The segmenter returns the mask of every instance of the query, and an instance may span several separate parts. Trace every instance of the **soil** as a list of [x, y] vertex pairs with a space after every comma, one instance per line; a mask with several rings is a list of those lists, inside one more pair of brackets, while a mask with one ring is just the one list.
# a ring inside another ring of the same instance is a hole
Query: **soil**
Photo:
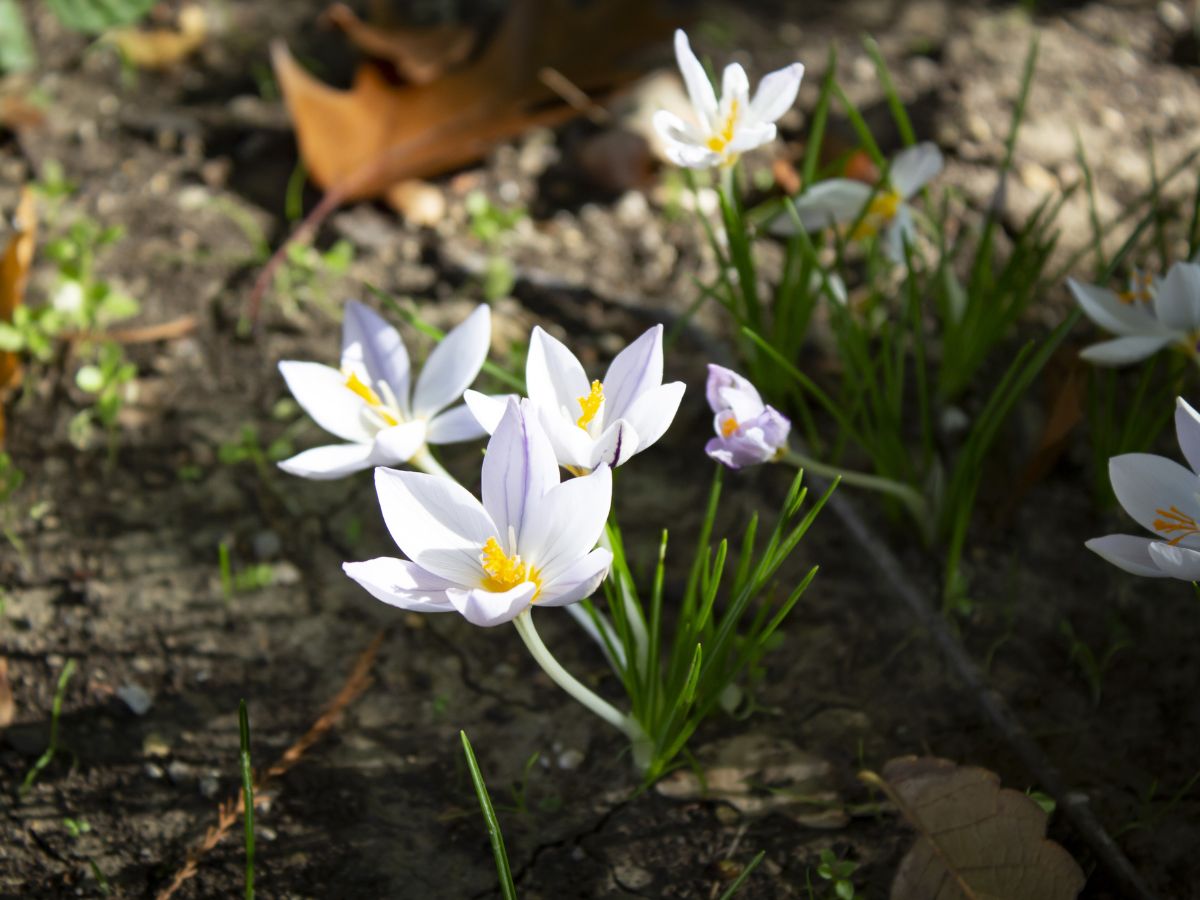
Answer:
[[[883, 898], [912, 834], [856, 780], [857, 771], [914, 752], [994, 769], [1014, 789], [1039, 789], [869, 562], [826, 512], [802, 544], [792, 575], [819, 563], [820, 572], [754, 687], [756, 715], [709, 721], [692, 746], [702, 762], [735, 736], [749, 735], [813, 765], [826, 800], [747, 813], [719, 800], [640, 792], [621, 740], [548, 682], [509, 629], [477, 630], [456, 616], [409, 616], [373, 601], [339, 570], [343, 561], [393, 553], [368, 475], [333, 483], [300, 482], [266, 464], [222, 462], [222, 450], [251, 426], [259, 443], [318, 444], [321, 433], [285, 407], [279, 359], [335, 359], [340, 302], [369, 285], [412, 302], [426, 321], [448, 328], [479, 300], [484, 247], [468, 228], [463, 196], [476, 187], [534, 211], [505, 241], [518, 276], [513, 296], [496, 302], [495, 359], [510, 358], [535, 322], [564, 337], [593, 370], [654, 321], [676, 321], [714, 266], [692, 216], [668, 217], [658, 188], [612, 194], [587, 185], [571, 161], [589, 126], [532, 132], [473, 168], [432, 182], [447, 206], [435, 228], [410, 225], [382, 206], [358, 204], [331, 217], [318, 244], [347, 239], [356, 252], [347, 272], [319, 276], [300, 302], [272, 295], [256, 338], [239, 337], [237, 322], [263, 258], [249, 231], [275, 244], [289, 231], [283, 196], [297, 158], [281, 103], [257, 92], [270, 40], [281, 37], [336, 75], [347, 68], [341, 37], [312, 29], [322, 3], [210, 3], [222, 26], [191, 61], [164, 73], [132, 73], [58, 24], [42, 4], [25, 4], [42, 63], [32, 83], [49, 104], [42, 128], [0, 135], [0, 208], [11, 209], [19, 186], [55, 159], [76, 186], [44, 227], [85, 215], [127, 230], [99, 271], [142, 301], [141, 325], [196, 315], [199, 327], [180, 339], [128, 346], [137, 367], [136, 398], [121, 413], [115, 453], [72, 446], [67, 425], [83, 401], [62, 363], [32, 368], [9, 418], [8, 448], [27, 480], [8, 508], [21, 546], [0, 546], [5, 601], [1, 634], [17, 716], [0, 738], [0, 895], [22, 898], [100, 895], [143, 897], [162, 891], [239, 783], [237, 701], [248, 700], [254, 764], [265, 767], [307, 730], [379, 630], [385, 633], [370, 687], [270, 790], [258, 814], [257, 882], [261, 896], [451, 898], [496, 896], [490, 849], [459, 747], [459, 729], [469, 733], [498, 806], [521, 897], [713, 897], [758, 850], [766, 855], [739, 897], [830, 896], [815, 872], [823, 848], [856, 862], [860, 896]], [[859, 35], [875, 34], [922, 136], [940, 143], [969, 217], [993, 202], [1004, 135], [1029, 38], [1041, 36], [1039, 71], [1004, 199], [1009, 225], [1079, 177], [1074, 128], [1096, 178], [1098, 212], [1107, 219], [1148, 189], [1147, 136], [1163, 173], [1190, 151], [1200, 130], [1200, 81], [1187, 12], [1180, 3], [1039, 3], [1033, 16], [1009, 3], [844, 2], [709, 6], [696, 42], [718, 59], [749, 48], [756, 74], [799, 57], [810, 70], [783, 137], [799, 142], [832, 41], [844, 82], [890, 150], [899, 145]], [[1095, 512], [1083, 435], [1012, 513], [1004, 490], [1025, 457], [997, 465], [967, 551], [974, 611], [954, 622], [1002, 695], [1160, 897], [1200, 897], [1200, 798], [1187, 788], [1200, 742], [1196, 597], [1187, 585], [1128, 578], [1087, 553], [1085, 538], [1131, 527], [1121, 514]], [[725, 321], [706, 308], [667, 357], [668, 374], [692, 386], [669, 436], [619, 473], [618, 506], [635, 557], [648, 564], [664, 523], [674, 536], [667, 598], [677, 597], [711, 470], [700, 449], [712, 424], [701, 391], [704, 361], [733, 361]], [[788, 473], [771, 468], [731, 476], [722, 520], [735, 536], [755, 509], [771, 514], [787, 486]], [[226, 897], [241, 892], [243, 855], [238, 828], [202, 859], [176, 897]], [[619, 687], [567, 618], [543, 612], [538, 626], [572, 671], [615, 699]], [[938, 567], [862, 495], [849, 495], [934, 598]], [[68, 658], [77, 662], [58, 727], [63, 750], [24, 796], [15, 789], [47, 743], [54, 685]], [[1081, 839], [1056, 815], [1050, 829], [1090, 875], [1084, 898], [1121, 896]], [[224, 542], [236, 571], [269, 566], [269, 585], [224, 596], [217, 559]], [[1078, 193], [1064, 208], [1061, 259], [1087, 244], [1088, 205]], [[1071, 653], [1063, 622], [1098, 656], [1119, 641], [1096, 691]], [[1031, 310], [1033, 326], [1060, 318], [1067, 299], [1058, 291]], [[469, 480], [479, 453], [474, 445], [445, 455], [447, 467]], [[1042, 400], [1035, 390], [1013, 421], [1036, 421]], [[30, 302], [50, 290], [50, 266], [37, 268]], [[1166, 186], [1167, 200], [1186, 197], [1187, 177]], [[90, 826], [73, 837], [67, 818]]]

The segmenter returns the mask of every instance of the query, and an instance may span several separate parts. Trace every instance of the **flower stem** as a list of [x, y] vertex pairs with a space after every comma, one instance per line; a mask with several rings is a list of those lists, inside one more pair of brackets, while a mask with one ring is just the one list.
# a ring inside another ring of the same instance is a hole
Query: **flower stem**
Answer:
[[409, 460], [409, 465], [426, 473], [445, 478], [457, 484], [457, 480], [444, 468], [434, 458], [427, 445], [423, 445]]
[[649, 764], [650, 743], [648, 737], [638, 722], [620, 711], [582, 684], [559, 663], [542, 641], [532, 621], [532, 608], [525, 610], [513, 620], [513, 624], [530, 653], [551, 679], [560, 687], [592, 712], [624, 733], [633, 744], [635, 763], [641, 771]]

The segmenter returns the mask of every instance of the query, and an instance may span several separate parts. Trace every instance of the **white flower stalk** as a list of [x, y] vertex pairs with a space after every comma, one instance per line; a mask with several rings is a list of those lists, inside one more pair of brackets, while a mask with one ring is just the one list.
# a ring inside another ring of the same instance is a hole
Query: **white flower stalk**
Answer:
[[1162, 280], [1135, 272], [1128, 290], [1118, 293], [1102, 287], [1068, 280], [1068, 285], [1084, 313], [1098, 326], [1117, 337], [1090, 346], [1081, 352], [1082, 357], [1098, 365], [1119, 366], [1141, 361], [1168, 346], [1177, 346], [1193, 357], [1197, 357], [1197, 343], [1200, 338], [1200, 264], [1192, 262], [1176, 262]]
[[609, 572], [611, 551], [596, 547], [608, 516], [611, 499], [611, 470], [606, 466], [587, 476], [559, 483], [559, 469], [549, 440], [529, 405], [510, 400], [487, 448], [482, 471], [482, 503], [452, 480], [423, 473], [377, 468], [376, 484], [385, 524], [407, 559], [384, 558], [345, 564], [344, 571], [382, 602], [417, 612], [458, 612], [474, 625], [489, 627], [509, 622], [531, 606], [564, 606], [590, 597]]
[[884, 250], [888, 258], [898, 263], [904, 262], [904, 242], [912, 243], [915, 237], [915, 220], [908, 201], [941, 172], [944, 162], [941, 152], [933, 143], [925, 142], [906, 149], [895, 157], [888, 170], [888, 181], [877, 188], [864, 182], [842, 178], [830, 179], [816, 183], [793, 201], [796, 216], [786, 212], [772, 221], [770, 230], [777, 234], [795, 234], [798, 222], [808, 232], [831, 226], [857, 224], [848, 237], [860, 240], [882, 235]]
[[396, 465], [408, 462], [435, 473], [444, 474], [425, 446], [477, 439], [485, 434], [467, 408], [461, 404], [447, 410], [474, 381], [488, 353], [491, 329], [489, 308], [481, 305], [435, 347], [412, 388], [409, 357], [398, 332], [369, 308], [352, 300], [346, 304], [340, 369], [313, 362], [282, 361], [278, 366], [293, 396], [318, 425], [347, 442], [309, 449], [278, 464], [290, 474], [313, 479], [334, 479], [378, 465]]
[[[686, 386], [681, 382], [663, 383], [662, 325], [656, 325], [615, 356], [603, 380], [588, 380], [581, 363], [566, 346], [536, 326], [532, 333], [526, 367], [526, 384], [529, 398], [537, 410], [559, 463], [578, 475], [605, 465], [618, 466], [656, 442], [670, 425], [678, 409]], [[493, 433], [504, 411], [504, 401], [467, 390], [463, 398], [485, 430]]]
[[769, 74], [762, 79], [754, 96], [750, 98], [749, 81], [745, 70], [735, 62], [725, 67], [722, 80], [722, 93], [719, 101], [703, 66], [692, 51], [686, 34], [681, 30], [675, 32], [675, 49], [677, 60], [695, 115], [695, 122], [687, 122], [668, 110], [659, 110], [652, 121], [662, 140], [667, 157], [678, 166], [697, 169], [732, 165], [744, 153], [769, 143], [776, 137], [777, 129], [775, 123], [794, 104], [804, 71], [803, 65], [795, 63]]
[[1086, 546], [1109, 562], [1130, 573], [1148, 577], [1171, 577], [1189, 581], [1200, 581], [1200, 418], [1200, 414], [1183, 399], [1178, 398], [1175, 419], [1178, 441], [1190, 469], [1164, 457], [1140, 453], [1120, 455], [1110, 460], [1110, 479], [1117, 499], [1128, 514], [1156, 537], [1150, 538], [1128, 535], [1111, 535], [1086, 541]]

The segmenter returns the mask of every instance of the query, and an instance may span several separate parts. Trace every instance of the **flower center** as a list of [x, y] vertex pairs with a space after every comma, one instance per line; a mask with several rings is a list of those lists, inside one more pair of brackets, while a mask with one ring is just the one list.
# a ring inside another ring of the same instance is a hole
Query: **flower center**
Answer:
[[739, 112], [739, 104], [737, 99], [733, 99], [724, 123], [720, 131], [713, 135], [707, 140], [706, 145], [713, 153], [723, 154], [727, 146], [732, 142]]
[[731, 416], [723, 422], [720, 429], [722, 436], [728, 438], [739, 428], [739, 424], [735, 418]]
[[495, 537], [490, 537], [481, 549], [480, 561], [483, 569], [487, 576], [482, 586], [487, 590], [497, 592], [507, 591], [525, 582], [532, 582], [535, 586], [534, 601], [541, 592], [541, 583], [538, 569], [527, 565], [518, 554], [507, 556]]
[[895, 218], [902, 200], [900, 194], [892, 188], [877, 192], [872, 199], [861, 221], [853, 231], [851, 235], [852, 239], [860, 240], [875, 236], [879, 230]]
[[1131, 279], [1131, 283], [1129, 289], [1118, 293], [1118, 298], [1123, 304], [1132, 305], [1140, 303], [1150, 303], [1153, 299], [1151, 292], [1153, 284], [1153, 276], [1148, 273], [1135, 273]]
[[576, 423], [579, 428], [586, 430], [599, 411], [604, 401], [603, 386], [599, 380], [594, 380], [591, 384], [589, 393], [578, 398], [582, 413]]
[[389, 410], [376, 392], [353, 372], [344, 370], [344, 386], [364, 400], [370, 408], [377, 412], [387, 425], [392, 426], [400, 424], [399, 419]]
[[1200, 528], [1194, 518], [1180, 511], [1176, 506], [1172, 505], [1168, 510], [1156, 509], [1156, 513], [1164, 518], [1156, 519], [1153, 523], [1154, 530], [1166, 535], [1178, 533], [1167, 542], [1173, 546], [1192, 535], [1200, 534]]

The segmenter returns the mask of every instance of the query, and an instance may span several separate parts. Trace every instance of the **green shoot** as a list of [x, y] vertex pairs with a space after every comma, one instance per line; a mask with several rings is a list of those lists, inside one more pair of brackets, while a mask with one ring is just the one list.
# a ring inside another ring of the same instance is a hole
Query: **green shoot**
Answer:
[[243, 698], [239, 704], [239, 733], [240, 739], [239, 766], [242, 783], [243, 819], [246, 860], [245, 861], [245, 900], [253, 900], [255, 894], [254, 885], [255, 869], [254, 865], [255, 845], [254, 816], [254, 783], [251, 759], [248, 715], [246, 702]]
[[459, 732], [467, 764], [489, 835], [502, 896], [507, 900], [516, 900], [517, 895], [505, 846], [501, 829], [484, 780], [469, 740], [464, 730]]
[[76, 669], [76, 660], [68, 659], [59, 675], [52, 704], [49, 738], [47, 748], [33, 765], [23, 780], [18, 792], [22, 796], [26, 794], [40, 774], [52, 761], [59, 750], [59, 723], [63, 701], [68, 684]]

